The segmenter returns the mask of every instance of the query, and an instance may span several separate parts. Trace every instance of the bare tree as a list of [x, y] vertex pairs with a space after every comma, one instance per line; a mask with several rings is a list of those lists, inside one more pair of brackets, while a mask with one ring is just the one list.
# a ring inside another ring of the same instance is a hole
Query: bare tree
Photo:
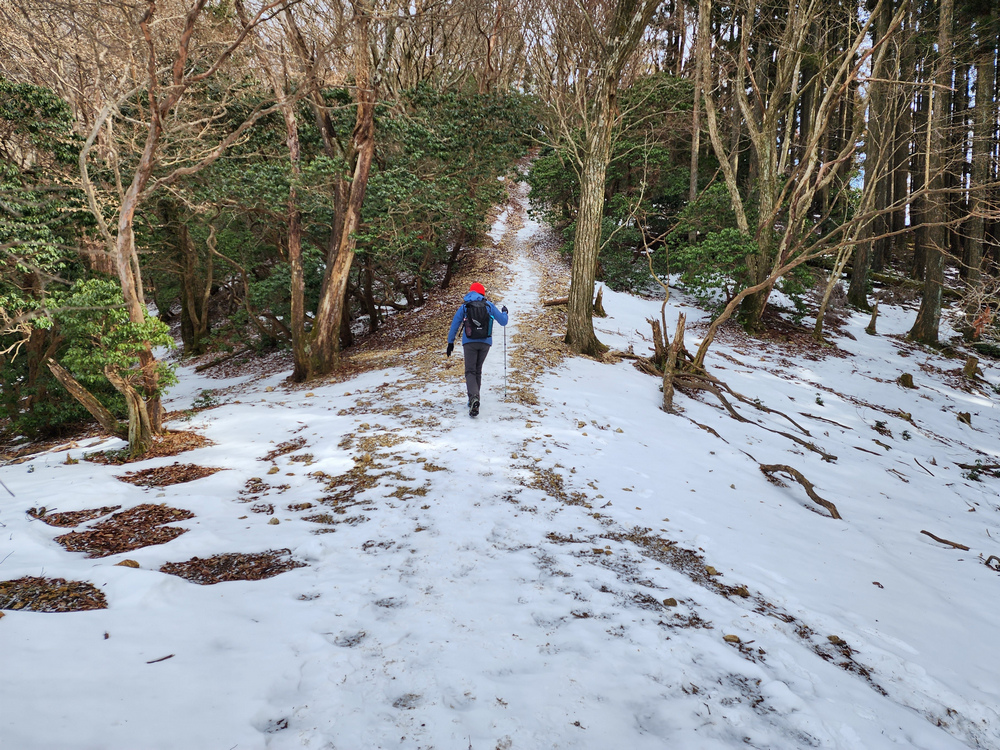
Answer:
[[907, 336], [918, 342], [932, 345], [938, 342], [944, 274], [944, 263], [948, 231], [945, 198], [945, 164], [947, 157], [947, 138], [949, 114], [949, 92], [951, 85], [954, 0], [941, 0], [939, 9], [937, 51], [934, 79], [928, 93], [930, 113], [927, 119], [927, 144], [924, 181], [932, 203], [929, 218], [930, 241], [925, 264], [923, 295], [916, 319]]
[[548, 0], [535, 41], [536, 76], [549, 110], [548, 136], [555, 145], [568, 153], [580, 183], [580, 198], [576, 221], [568, 311], [566, 343], [577, 352], [595, 356], [606, 350], [593, 330], [593, 297], [600, 246], [606, 178], [614, 134], [619, 121], [617, 95], [620, 82], [661, 0]]
[[[862, 23], [849, 12], [841, 18], [848, 42], [824, 51], [823, 64], [809, 80], [802, 81], [803, 60], [814, 52], [810, 31], [823, 15], [820, 0], [811, 0], [802, 6], [791, 0], [779, 20], [780, 34], [774, 45], [782, 52], [770, 59], [776, 67], [766, 85], [764, 72], [753, 68], [748, 51], [755, 3], [748, 0], [736, 60], [724, 69], [732, 71], [737, 105], [744, 119], [757, 170], [750, 211], [737, 175], [737, 152], [724, 142], [720, 126], [720, 110], [712, 70], [717, 71], [708, 46], [698, 47], [704, 79], [704, 101], [709, 134], [723, 174], [740, 232], [754, 236], [759, 250], [749, 261], [750, 284], [736, 295], [712, 323], [695, 356], [695, 365], [701, 367], [718, 327], [743, 304], [747, 323], [758, 325], [768, 296], [776, 281], [800, 265], [839, 248], [843, 251], [839, 262], [843, 264], [858, 241], [858, 228], [875, 217], [866, 209], [828, 234], [816, 236], [810, 229], [817, 222], [812, 210], [822, 192], [835, 185], [840, 192], [848, 187], [838, 176], [851, 163], [865, 121], [855, 116], [838, 152], [826, 151], [828, 130], [837, 127], [842, 98], [854, 97], [872, 54], [884, 54], [885, 36], [875, 38], [869, 47], [863, 50], [872, 22], [884, 0], [879, 0], [871, 16]], [[806, 115], [811, 128], [793, 141], [790, 129]], [[802, 114], [799, 107], [805, 90], [810, 90], [811, 111]], [[699, 13], [706, 19], [712, 11], [712, 0], [700, 0]], [[887, 26], [896, 27], [906, 10], [898, 9]], [[748, 215], [758, 216], [756, 230], [751, 227]], [[855, 113], [863, 109], [852, 104]]]

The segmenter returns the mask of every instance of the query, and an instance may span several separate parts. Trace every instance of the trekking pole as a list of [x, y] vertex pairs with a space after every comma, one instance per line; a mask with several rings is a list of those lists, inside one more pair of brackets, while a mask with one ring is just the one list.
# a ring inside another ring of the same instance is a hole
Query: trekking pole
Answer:
[[504, 401], [507, 402], [507, 356], [506, 333], [506, 328], [504, 325], [503, 329], [504, 343]]

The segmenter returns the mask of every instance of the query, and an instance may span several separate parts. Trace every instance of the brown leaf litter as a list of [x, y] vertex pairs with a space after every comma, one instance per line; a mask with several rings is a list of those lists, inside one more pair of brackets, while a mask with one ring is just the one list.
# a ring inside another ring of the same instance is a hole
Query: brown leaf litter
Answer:
[[166, 505], [143, 504], [121, 512], [83, 532], [72, 532], [56, 537], [55, 541], [69, 551], [86, 552], [88, 557], [98, 558], [145, 547], [165, 543], [184, 533], [187, 529], [164, 524], [193, 518], [194, 514], [188, 510], [173, 508]]
[[120, 505], [55, 513], [48, 513], [46, 507], [33, 507], [27, 511], [28, 515], [51, 526], [60, 527], [74, 527], [109, 514], [120, 509]]
[[215, 467], [207, 467], [194, 464], [181, 464], [175, 461], [172, 465], [127, 472], [123, 475], [117, 475], [116, 478], [124, 482], [139, 486], [152, 487], [161, 487], [193, 481], [213, 474], [224, 469]]
[[94, 463], [109, 465], [120, 465], [154, 458], [175, 456], [180, 453], [194, 449], [214, 445], [212, 441], [200, 434], [189, 431], [167, 431], [163, 435], [157, 436], [149, 450], [142, 455], [134, 458], [129, 458], [127, 449], [121, 450], [90, 453], [84, 455], [85, 459]]
[[244, 580], [262, 580], [299, 567], [305, 567], [306, 563], [292, 558], [288, 548], [257, 553], [233, 553], [221, 554], [208, 558], [195, 557], [185, 562], [173, 563], [166, 563], [160, 568], [160, 572], [178, 576], [201, 585], [209, 585], [221, 582]]
[[70, 612], [108, 608], [104, 594], [90, 582], [68, 581], [61, 578], [23, 577], [15, 580], [0, 581], [0, 609], [45, 612]]

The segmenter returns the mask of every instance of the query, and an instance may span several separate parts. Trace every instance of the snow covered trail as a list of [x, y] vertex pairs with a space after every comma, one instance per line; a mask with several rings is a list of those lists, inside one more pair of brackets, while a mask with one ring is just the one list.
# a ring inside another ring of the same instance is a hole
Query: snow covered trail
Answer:
[[[109, 609], [61, 615], [11, 611], [0, 622], [0, 658], [7, 678], [0, 685], [0, 746], [26, 750], [461, 748], [770, 748], [1000, 748], [994, 656], [967, 664], [996, 608], [962, 614], [974, 642], [937, 658], [928, 645], [944, 625], [919, 601], [947, 579], [929, 565], [911, 573], [887, 545], [868, 494], [836, 502], [853, 524], [818, 516], [795, 493], [767, 483], [747, 455], [800, 465], [823, 493], [847, 480], [784, 440], [725, 423], [732, 447], [686, 420], [659, 413], [655, 381], [628, 366], [552, 358], [560, 315], [538, 301], [565, 292], [566, 277], [541, 227], [527, 218], [525, 187], [519, 187], [490, 234], [496, 246], [475, 254], [449, 301], [433, 301], [416, 314], [424, 328], [378, 356], [384, 366], [344, 382], [289, 390], [278, 375], [224, 397], [229, 400], [189, 422], [216, 442], [180, 459], [227, 469], [198, 481], [147, 491], [115, 480], [122, 467], [64, 463], [66, 448], [0, 470], [17, 497], [1, 518], [14, 553], [0, 569], [4, 579], [40, 574], [92, 581], [106, 591]], [[194, 512], [186, 533], [167, 543], [93, 561], [53, 543], [54, 530], [23, 515], [42, 503], [72, 509], [162, 501]], [[461, 356], [444, 357], [445, 333], [465, 286], [475, 279], [511, 311], [504, 378], [503, 332], [497, 330], [484, 372], [482, 414], [468, 418]], [[271, 579], [201, 586], [157, 571], [162, 563], [228, 552], [285, 548], [307, 565]], [[643, 343], [639, 329], [659, 304], [605, 292], [613, 317], [599, 323], [602, 337], [620, 347]], [[744, 391], [771, 397], [768, 370], [729, 364], [731, 376], [757, 380]], [[815, 438], [842, 453], [856, 433], [832, 428]], [[705, 425], [729, 418], [693, 400], [686, 415]], [[852, 417], [828, 394], [830, 419], [846, 425]], [[912, 501], [913, 524], [927, 522], [931, 503]], [[874, 576], [901, 596], [886, 601], [870, 583]], [[182, 379], [175, 408], [197, 395]], [[907, 631], [901, 622], [924, 617], [927, 626]], [[963, 595], [991, 585], [984, 573]], [[139, 570], [113, 565], [126, 557], [139, 561]], [[892, 491], [872, 472], [871, 490]], [[140, 466], [170, 465], [174, 459], [151, 459]]]

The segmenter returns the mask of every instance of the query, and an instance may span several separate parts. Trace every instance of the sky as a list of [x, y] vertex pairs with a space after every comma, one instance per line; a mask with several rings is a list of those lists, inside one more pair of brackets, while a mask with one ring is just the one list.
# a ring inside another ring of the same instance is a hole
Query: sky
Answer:
[[[722, 332], [706, 360], [710, 371], [749, 401], [733, 403], [749, 422], [737, 422], [708, 394], [678, 393], [679, 414], [663, 413], [658, 379], [639, 371], [628, 358], [605, 362], [564, 355], [559, 344], [560, 309], [539, 304], [565, 291], [566, 271], [547, 230], [527, 217], [525, 189], [519, 184], [460, 281], [485, 280], [490, 299], [511, 309], [510, 323], [485, 362], [481, 416], [468, 417], [460, 352], [445, 358], [445, 333], [466, 286], [440, 293], [353, 362], [368, 364], [355, 376], [293, 387], [286, 367], [196, 373], [184, 364], [166, 405], [178, 415], [168, 427], [201, 433], [212, 445], [119, 467], [84, 460], [85, 453], [122, 447], [121, 440], [98, 438], [62, 445], [0, 468], [0, 478], [13, 494], [0, 501], [0, 582], [33, 575], [92, 583], [106, 596], [108, 608], [67, 614], [6, 610], [0, 621], [0, 748], [18, 750], [473, 748], [1000, 748], [1000, 652], [996, 647], [1000, 575], [983, 561], [1000, 550], [999, 479], [958, 466], [1000, 463], [999, 369], [985, 358], [975, 384], [960, 378], [962, 361], [910, 345], [903, 337], [915, 317], [915, 303], [881, 305], [875, 337], [863, 332], [869, 317], [844, 311], [827, 347], [750, 339], [735, 329]], [[194, 515], [170, 524], [186, 531], [163, 543], [96, 559], [54, 542], [64, 532], [26, 513], [43, 505], [49, 513], [160, 502]], [[303, 565], [271, 577], [202, 585], [159, 570], [163, 564], [274, 550]], [[608, 318], [594, 319], [599, 338], [614, 350], [650, 354], [649, 318], [660, 316], [662, 300], [603, 290]], [[191, 482], [147, 488], [120, 481], [123, 474], [177, 463], [221, 469]], [[688, 346], [693, 350], [709, 319], [677, 289], [664, 309], [669, 332], [680, 311], [689, 317]], [[764, 476], [760, 464], [793, 466], [843, 517], [836, 520], [787, 475]], [[970, 547], [967, 552], [937, 541], [921, 531]], [[913, 374], [915, 390], [896, 382], [903, 372]]]

